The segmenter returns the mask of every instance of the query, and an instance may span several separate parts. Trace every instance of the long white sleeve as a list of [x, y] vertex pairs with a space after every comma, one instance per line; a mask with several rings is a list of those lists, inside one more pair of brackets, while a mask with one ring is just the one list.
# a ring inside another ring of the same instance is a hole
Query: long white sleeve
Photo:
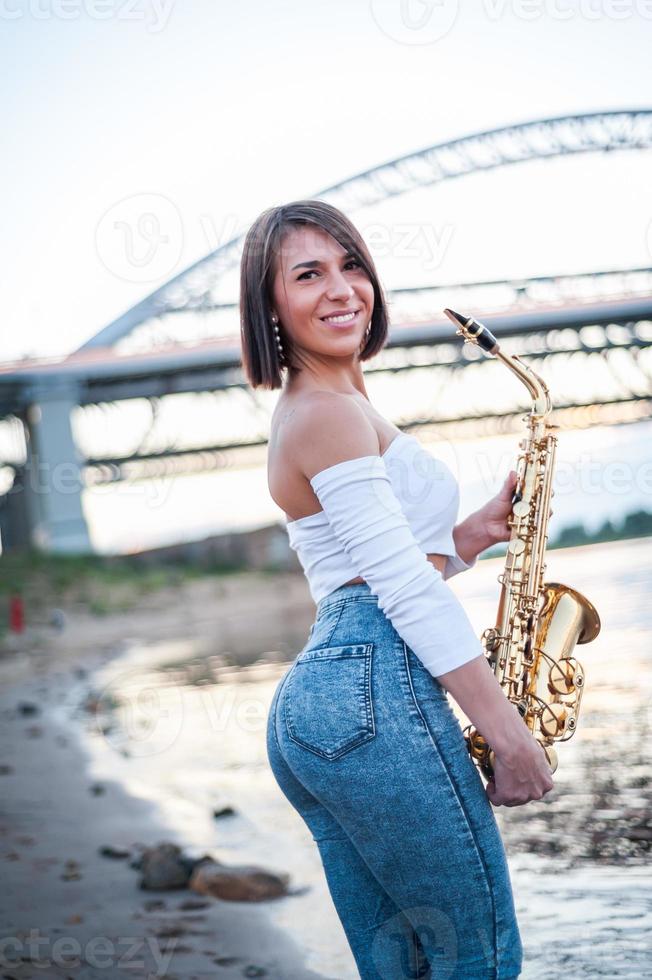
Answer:
[[443, 578], [446, 580], [461, 572], [471, 568], [477, 563], [477, 558], [475, 558], [469, 563], [465, 562], [456, 552], [455, 556], [446, 556], [446, 563], [444, 567]]
[[378, 598], [379, 605], [398, 633], [433, 676], [441, 675], [482, 654], [482, 648], [464, 609], [439, 572], [427, 559], [416, 540], [394, 492], [382, 456], [365, 456], [340, 462], [317, 473], [310, 481], [331, 526], [359, 575], [363, 577]]

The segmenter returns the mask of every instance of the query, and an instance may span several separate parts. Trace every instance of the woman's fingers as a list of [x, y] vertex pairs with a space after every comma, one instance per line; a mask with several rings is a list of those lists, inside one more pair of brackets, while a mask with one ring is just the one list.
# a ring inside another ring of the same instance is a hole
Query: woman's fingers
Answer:
[[491, 803], [495, 806], [518, 806], [533, 801], [542, 799], [554, 786], [551, 770], [541, 746], [535, 743], [537, 751], [533, 757], [523, 758], [520, 765], [507, 767], [496, 757], [494, 764], [494, 778], [487, 783], [486, 792]]

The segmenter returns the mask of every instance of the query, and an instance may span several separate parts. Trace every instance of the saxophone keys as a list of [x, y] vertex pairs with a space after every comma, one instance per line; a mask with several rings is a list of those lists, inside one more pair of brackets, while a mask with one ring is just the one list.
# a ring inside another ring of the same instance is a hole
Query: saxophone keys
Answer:
[[530, 503], [524, 500], [520, 500], [513, 504], [512, 512], [515, 517], [522, 519], [528, 516], [530, 512]]
[[469, 753], [473, 759], [480, 761], [484, 760], [488, 753], [489, 746], [483, 736], [475, 729], [470, 725], [465, 732], [465, 736]]
[[498, 630], [494, 627], [490, 627], [483, 632], [481, 639], [483, 640], [488, 651], [494, 651], [498, 645], [499, 637]]
[[568, 717], [566, 707], [562, 704], [551, 704], [544, 707], [541, 712], [540, 719], [540, 727], [543, 734], [551, 738], [558, 738], [565, 732]]
[[510, 541], [507, 546], [507, 550], [514, 555], [518, 555], [522, 553], [525, 549], [525, 542], [521, 539], [517, 537]]
[[551, 693], [566, 695], [571, 694], [577, 686], [581, 686], [583, 682], [583, 676], [576, 668], [576, 661], [572, 658], [563, 658], [558, 661], [554, 662], [550, 669], [548, 677], [548, 688]]

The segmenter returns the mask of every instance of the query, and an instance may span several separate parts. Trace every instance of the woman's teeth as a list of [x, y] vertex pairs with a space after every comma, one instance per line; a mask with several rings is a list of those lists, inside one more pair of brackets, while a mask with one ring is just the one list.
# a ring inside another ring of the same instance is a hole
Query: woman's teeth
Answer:
[[348, 314], [339, 316], [327, 317], [323, 318], [325, 322], [330, 323], [336, 323], [334, 324], [350, 322], [355, 316], [357, 311], [355, 311]]

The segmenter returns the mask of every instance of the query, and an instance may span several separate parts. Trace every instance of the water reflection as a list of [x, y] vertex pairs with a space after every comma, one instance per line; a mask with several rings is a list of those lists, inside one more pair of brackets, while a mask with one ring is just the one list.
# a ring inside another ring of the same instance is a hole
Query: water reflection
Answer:
[[[576, 735], [560, 745], [555, 790], [545, 801], [496, 811], [507, 849], [527, 957], [526, 979], [537, 980], [562, 976], [642, 976], [652, 972], [648, 940], [652, 909], [647, 868], [652, 838], [652, 790], [650, 761], [652, 658], [650, 654], [652, 538], [548, 553], [548, 578], [579, 588], [598, 608], [603, 626], [598, 639], [576, 651], [586, 670], [586, 683]], [[156, 799], [190, 844], [230, 861], [251, 860], [290, 872], [295, 887], [309, 886], [306, 894], [270, 903], [270, 914], [313, 954], [307, 966], [341, 980], [357, 976], [323, 878], [316, 847], [306, 827], [281, 794], [268, 767], [265, 746], [266, 716], [273, 692], [288, 663], [287, 648], [297, 651], [305, 642], [313, 608], [308, 595], [287, 626], [292, 639], [275, 637], [275, 650], [252, 649], [251, 637], [243, 639], [243, 650], [196, 656], [185, 642], [131, 649], [96, 677], [98, 711], [94, 742], [97, 770], [123, 780], [131, 791]], [[493, 560], [452, 581], [479, 633], [495, 620], [501, 560]], [[224, 806], [234, 806], [237, 815], [215, 822], [212, 812]], [[265, 636], [264, 625], [253, 616], [253, 633]]]

